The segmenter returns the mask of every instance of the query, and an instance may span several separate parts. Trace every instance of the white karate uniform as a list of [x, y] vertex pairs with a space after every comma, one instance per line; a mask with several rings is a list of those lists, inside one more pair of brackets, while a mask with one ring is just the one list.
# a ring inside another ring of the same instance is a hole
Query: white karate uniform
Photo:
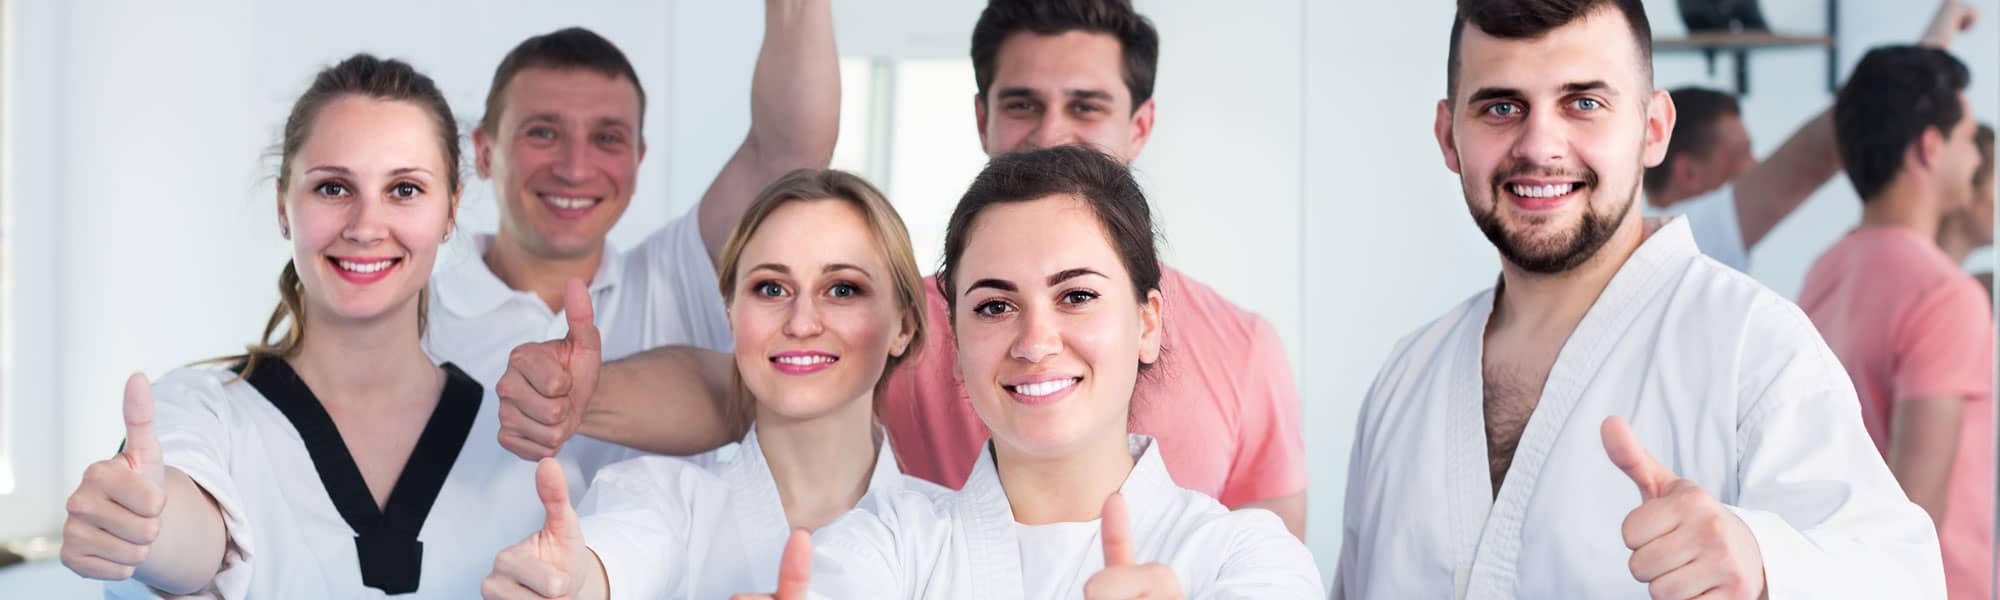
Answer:
[[[778, 490], [754, 429], [738, 444], [732, 460], [700, 464], [665, 456], [640, 457], [610, 465], [598, 473], [579, 509], [586, 542], [604, 566], [612, 599], [668, 598], [677, 599], [725, 598], [738, 593], [768, 593], [776, 587], [778, 565], [790, 532]], [[949, 490], [900, 472], [886, 435], [878, 431], [880, 442], [876, 464], [859, 507], [871, 506], [905, 490], [926, 496], [940, 496]]]
[[1741, 231], [1733, 185], [1726, 184], [1708, 193], [1685, 200], [1665, 209], [1656, 208], [1649, 204], [1642, 204], [1644, 212], [1649, 216], [1686, 216], [1697, 247], [1702, 253], [1735, 270], [1747, 273], [1748, 250]]
[[[602, 357], [606, 362], [656, 347], [685, 344], [727, 352], [733, 344], [713, 264], [703, 242], [696, 213], [696, 208], [660, 228], [629, 255], [607, 245], [598, 269], [588, 284], [595, 321], [602, 337]], [[505, 371], [510, 353], [517, 345], [563, 338], [569, 331], [561, 309], [553, 310], [532, 292], [511, 289], [489, 269], [482, 258], [491, 248], [495, 236], [485, 233], [474, 238], [477, 253], [433, 276], [426, 350], [435, 360], [459, 365], [490, 392]], [[643, 453], [580, 435], [566, 442], [558, 455], [573, 490], [581, 490], [600, 467]], [[497, 399], [480, 416], [498, 422]], [[497, 435], [477, 441], [497, 445]]]
[[[491, 441], [497, 433], [495, 420], [475, 417], [488, 406], [477, 383], [451, 366], [446, 390], [389, 498], [386, 516], [379, 513], [331, 420], [283, 361], [263, 360], [248, 381], [220, 368], [183, 368], [170, 372], [153, 384], [156, 426], [164, 464], [182, 471], [217, 501], [229, 537], [223, 563], [209, 589], [194, 596], [218, 598], [384, 598], [393, 596], [364, 582], [381, 575], [414, 577], [415, 591], [395, 598], [463, 598], [475, 596], [498, 551], [539, 529], [545, 515], [534, 489], [534, 464], [518, 459]], [[106, 597], [139, 598], [157, 594], [131, 579], [107, 584]], [[412, 531], [421, 557], [409, 554]], [[360, 526], [348, 520], [347, 511], [358, 511]], [[364, 562], [361, 548], [368, 547], [372, 558]]]
[[[1017, 523], [994, 466], [990, 443], [960, 491], [933, 499], [907, 491], [869, 510], [855, 510], [816, 533], [811, 585], [813, 598], [852, 599], [903, 598], [966, 599], [1080, 598], [1085, 581], [1104, 567], [1099, 521], [1030, 526]], [[1230, 511], [1208, 496], [1175, 486], [1167, 472], [1154, 439], [1135, 433], [1128, 440], [1137, 463], [1121, 487], [1128, 509], [1136, 561], [1164, 563], [1179, 577], [1185, 595], [1192, 600], [1220, 598], [1317, 598], [1323, 593], [1322, 580], [1310, 554], [1273, 513], [1259, 509]]]
[[1608, 460], [1599, 429], [1606, 416], [1624, 416], [1649, 453], [1679, 476], [1692, 479], [1746, 522], [1760, 547], [1771, 598], [1942, 598], [1943, 576], [1937, 537], [1925, 512], [1907, 500], [1862, 427], [1855, 391], [1840, 365], [1801, 310], [1753, 280], [1698, 253], [1686, 219], [1676, 218], [1653, 233], [1619, 270], [1565, 343], [1546, 381], [1496, 498], [1491, 487], [1483, 416], [1482, 339], [1496, 296], [1489, 289], [1401, 341], [1375, 381], [1359, 417], [1349, 472], [1343, 542], [1335, 598], [1641, 598], [1648, 590], [1631, 576], [1620, 526], [1641, 501], [1635, 484]]

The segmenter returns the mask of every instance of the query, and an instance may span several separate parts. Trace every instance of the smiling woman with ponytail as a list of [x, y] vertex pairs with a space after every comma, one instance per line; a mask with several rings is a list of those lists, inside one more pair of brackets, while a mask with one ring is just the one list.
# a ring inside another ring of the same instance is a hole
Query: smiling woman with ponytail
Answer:
[[422, 349], [428, 281], [439, 247], [451, 234], [461, 188], [458, 124], [434, 82], [404, 62], [362, 54], [321, 71], [294, 105], [284, 126], [275, 191], [275, 229], [291, 244], [291, 258], [279, 277], [280, 300], [261, 336], [245, 353], [168, 373], [153, 386], [135, 374], [125, 392], [127, 443], [120, 455], [90, 466], [69, 502], [62, 554], [65, 565], [85, 577], [107, 580], [109, 596], [195, 595], [225, 598], [463, 597], [476, 588], [497, 549], [535, 529], [542, 511], [538, 502], [489, 498], [491, 490], [525, 488], [534, 482], [533, 464], [515, 460], [494, 444], [491, 420], [477, 434], [484, 390], [452, 364], [435, 364]]

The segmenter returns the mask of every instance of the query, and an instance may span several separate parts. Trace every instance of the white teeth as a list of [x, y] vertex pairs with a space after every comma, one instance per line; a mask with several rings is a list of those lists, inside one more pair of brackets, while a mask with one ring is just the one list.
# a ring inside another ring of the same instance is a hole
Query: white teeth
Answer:
[[1518, 184], [1510, 186], [1510, 191], [1522, 197], [1537, 198], [1549, 198], [1565, 195], [1573, 191], [1578, 186], [1574, 182], [1565, 184], [1555, 184], [1536, 186], [1522, 185]]
[[363, 263], [340, 259], [336, 259], [337, 265], [344, 270], [362, 273], [372, 273], [380, 271], [389, 267], [395, 263], [394, 259]]
[[597, 201], [593, 198], [576, 198], [544, 195], [543, 197], [551, 203], [562, 209], [573, 210], [587, 208]]
[[808, 356], [782, 356], [775, 359], [779, 363], [791, 365], [813, 365], [833, 362], [835, 358], [830, 356], [820, 355], [812, 355]]
[[1050, 395], [1070, 387], [1078, 383], [1078, 378], [1065, 378], [1029, 384], [1013, 386], [1013, 390], [1018, 394], [1037, 397]]

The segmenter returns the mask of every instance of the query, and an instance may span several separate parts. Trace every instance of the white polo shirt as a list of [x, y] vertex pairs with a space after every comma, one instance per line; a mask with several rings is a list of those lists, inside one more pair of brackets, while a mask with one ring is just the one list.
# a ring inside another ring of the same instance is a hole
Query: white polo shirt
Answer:
[[1686, 216], [1693, 237], [1700, 252], [1739, 272], [1747, 273], [1748, 250], [1741, 232], [1733, 186], [1727, 184], [1708, 193], [1682, 201], [1664, 209], [1658, 208], [1648, 203], [1641, 203], [1646, 216]]
[[[606, 362], [659, 346], [692, 345], [726, 352], [731, 350], [731, 337], [715, 271], [702, 239], [694, 209], [649, 235], [635, 251], [625, 254], [607, 244], [600, 266], [588, 285]], [[474, 240], [478, 251], [470, 258], [449, 266], [432, 277], [426, 350], [435, 361], [455, 363], [486, 388], [489, 400], [515, 346], [565, 337], [568, 327], [563, 313], [549, 308], [535, 293], [511, 289], [490, 270], [482, 258], [493, 246], [495, 236], [481, 233]], [[581, 490], [599, 467], [639, 454], [633, 450], [578, 435], [564, 445], [560, 455], [573, 490]], [[492, 401], [479, 413], [482, 420], [498, 420], [498, 401]], [[468, 442], [498, 445], [497, 438]]]

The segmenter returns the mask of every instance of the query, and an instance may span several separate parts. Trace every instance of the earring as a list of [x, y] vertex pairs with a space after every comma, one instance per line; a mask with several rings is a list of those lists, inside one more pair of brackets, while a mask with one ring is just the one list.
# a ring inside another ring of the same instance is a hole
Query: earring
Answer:
[[288, 226], [282, 225], [280, 226], [281, 236], [286, 239], [289, 239], [289, 230]]

